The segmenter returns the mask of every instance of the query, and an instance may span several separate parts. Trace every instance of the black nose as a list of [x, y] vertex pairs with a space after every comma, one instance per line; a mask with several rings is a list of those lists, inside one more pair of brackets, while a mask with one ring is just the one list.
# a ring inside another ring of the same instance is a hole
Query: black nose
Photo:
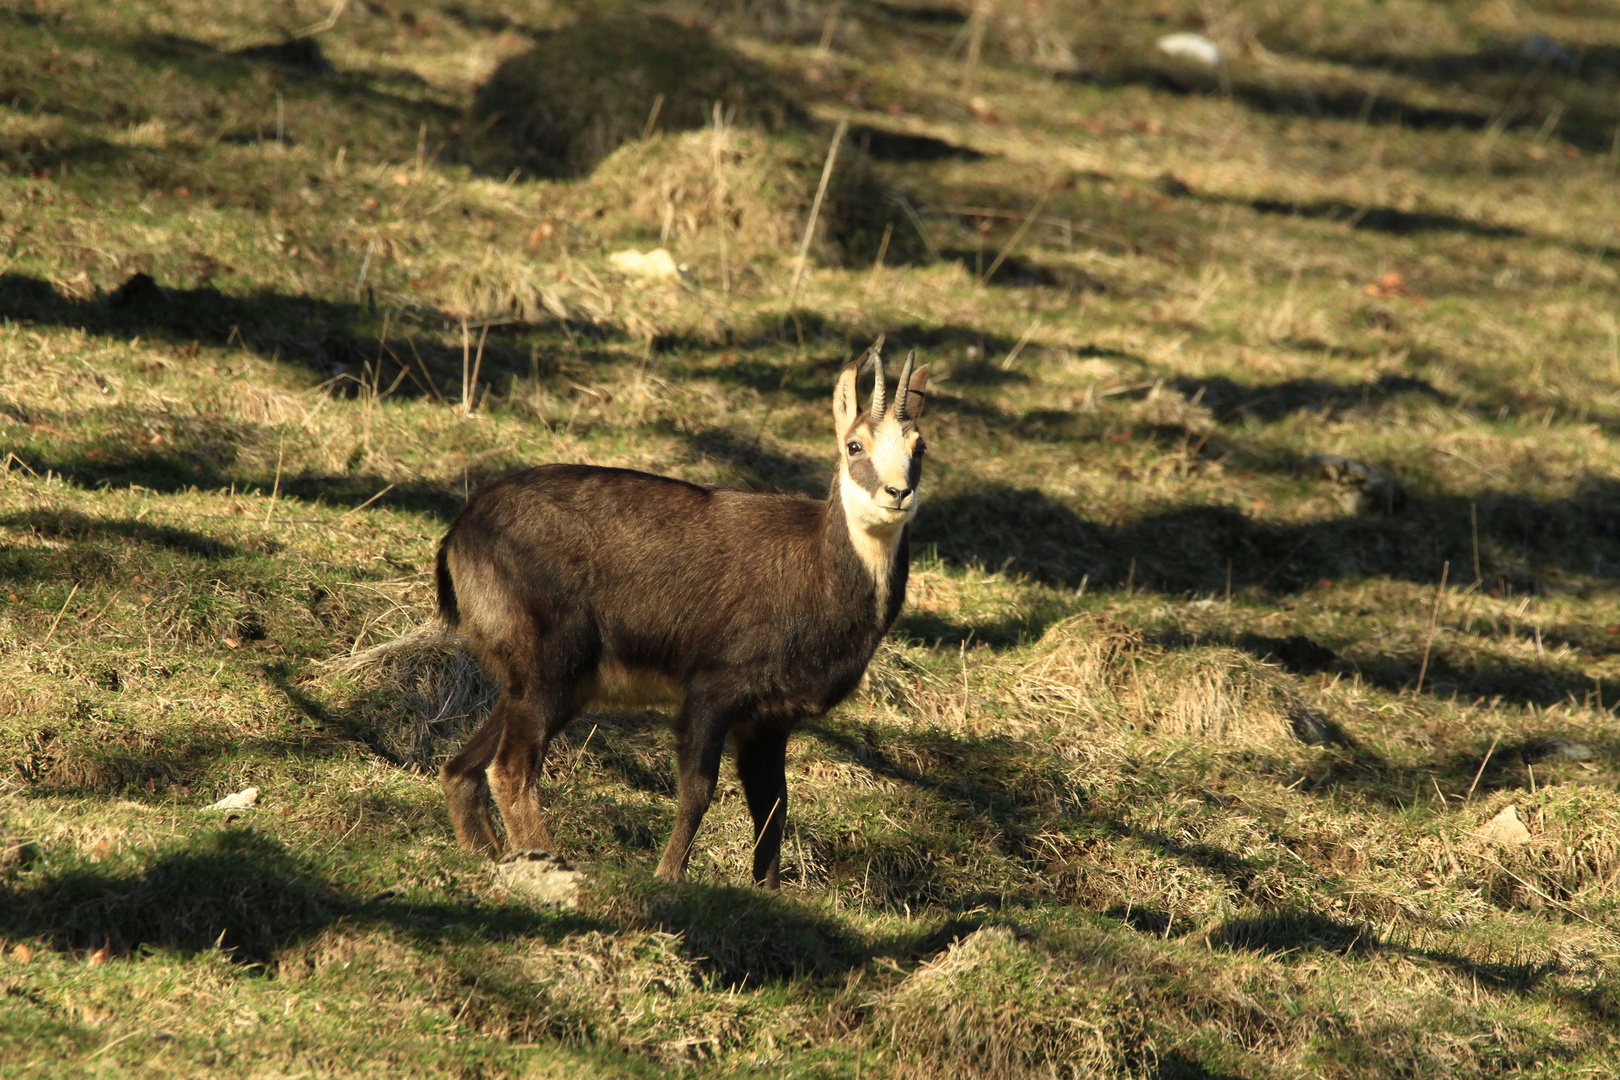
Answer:
[[891, 486], [887, 486], [883, 489], [898, 502], [903, 502], [905, 498], [911, 494], [914, 489], [909, 487], [902, 489], [898, 489]]

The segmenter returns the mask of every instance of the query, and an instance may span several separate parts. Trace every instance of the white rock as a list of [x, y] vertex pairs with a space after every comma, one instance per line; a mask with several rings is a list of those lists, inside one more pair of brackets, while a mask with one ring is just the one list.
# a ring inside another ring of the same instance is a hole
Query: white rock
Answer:
[[235, 810], [251, 808], [256, 804], [261, 791], [256, 787], [249, 787], [227, 796], [204, 808], [208, 810]]
[[1200, 34], [1181, 32], [1160, 37], [1154, 44], [1158, 51], [1173, 58], [1189, 62], [1213, 69], [1219, 67], [1222, 62], [1222, 54], [1215, 42]]
[[656, 281], [668, 280], [679, 276], [679, 268], [668, 251], [660, 247], [644, 253], [633, 248], [611, 253], [608, 257], [609, 264], [625, 275]]
[[580, 884], [585, 875], [559, 857], [543, 851], [527, 850], [514, 853], [492, 868], [495, 881], [507, 890], [537, 904], [568, 909], [578, 908]]
[[1476, 835], [1488, 840], [1505, 845], [1514, 845], [1528, 843], [1532, 835], [1519, 816], [1516, 806], [1510, 804], [1483, 826]]

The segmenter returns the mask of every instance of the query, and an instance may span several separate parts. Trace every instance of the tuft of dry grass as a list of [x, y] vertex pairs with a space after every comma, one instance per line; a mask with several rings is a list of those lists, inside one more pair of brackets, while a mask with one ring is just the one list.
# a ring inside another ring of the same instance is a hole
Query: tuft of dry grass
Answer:
[[532, 49], [503, 61], [475, 95], [469, 117], [476, 158], [497, 175], [514, 168], [545, 176], [585, 174], [616, 149], [654, 129], [676, 131], [704, 126], [719, 112], [731, 122], [779, 129], [802, 120], [803, 111], [762, 68], [705, 32], [662, 17], [627, 12], [612, 14], [587, 12], [571, 25], [539, 34]]
[[408, 726], [392, 726], [386, 733], [386, 743], [398, 757], [421, 767], [438, 763], [446, 749], [460, 744], [493, 705], [500, 689], [471, 656], [464, 636], [450, 632], [434, 618], [369, 648], [332, 658], [318, 665], [325, 678], [348, 677], [359, 682], [385, 685], [404, 708]]
[[[491, 245], [476, 262], [453, 261], [436, 276], [444, 278], [444, 283], [438, 291], [442, 308], [446, 313], [469, 322], [487, 323], [509, 321], [533, 325], [552, 319], [566, 322], [572, 315], [562, 286], [523, 253]], [[575, 304], [587, 318], [605, 317], [609, 312], [581, 297], [582, 291], [575, 288]]]
[[1278, 668], [1234, 648], [1171, 649], [1151, 644], [1142, 630], [1108, 617], [1083, 612], [1055, 622], [1025, 649], [1002, 659], [962, 653], [959, 678], [952, 680], [918, 667], [902, 649], [889, 645], [880, 650], [867, 674], [867, 691], [904, 715], [977, 737], [1010, 730], [1086, 741], [1135, 732], [1176, 740], [1187, 739], [1218, 746], [1277, 747], [1293, 740], [1298, 730], [1295, 718], [1304, 708]]
[[872, 1022], [909, 1062], [896, 1075], [981, 1077], [1070, 1076], [1115, 1076], [1128, 1074], [1125, 1028], [1134, 1018], [1120, 1009], [1107, 1007], [1063, 976], [1059, 966], [1007, 926], [992, 926], [972, 932], [911, 974], [877, 1001]]

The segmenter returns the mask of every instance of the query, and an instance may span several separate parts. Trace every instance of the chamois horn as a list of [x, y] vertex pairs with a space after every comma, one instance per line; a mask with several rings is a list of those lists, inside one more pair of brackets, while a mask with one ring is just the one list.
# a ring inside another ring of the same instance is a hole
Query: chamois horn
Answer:
[[896, 395], [896, 418], [902, 422], [908, 419], [907, 412], [909, 401], [909, 384], [915, 360], [915, 351], [911, 350], [908, 354], [901, 368], [897, 382]]
[[869, 407], [871, 417], [876, 421], [886, 413], [886, 392], [883, 363], [880, 351], [881, 338], [869, 351], [874, 374], [873, 389]]

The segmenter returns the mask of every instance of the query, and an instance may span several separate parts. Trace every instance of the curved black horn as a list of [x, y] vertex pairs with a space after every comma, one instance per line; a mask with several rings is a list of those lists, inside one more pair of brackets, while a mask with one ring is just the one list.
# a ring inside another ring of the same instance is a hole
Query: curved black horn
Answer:
[[883, 364], [880, 352], [875, 346], [871, 351], [872, 364], [874, 372], [874, 379], [873, 390], [869, 408], [871, 416], [874, 420], [883, 416], [886, 408], [886, 391]]
[[896, 395], [896, 414], [898, 419], [904, 422], [907, 418], [908, 395], [908, 386], [915, 360], [915, 350], [910, 350], [901, 368], [897, 382]]

